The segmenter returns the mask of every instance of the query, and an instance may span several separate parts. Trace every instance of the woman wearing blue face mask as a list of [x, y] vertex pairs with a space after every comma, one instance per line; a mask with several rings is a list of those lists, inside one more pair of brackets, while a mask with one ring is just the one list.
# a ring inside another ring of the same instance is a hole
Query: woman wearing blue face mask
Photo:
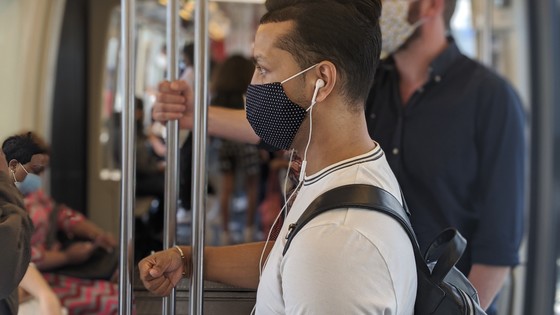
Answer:
[[30, 260], [30, 240], [33, 229], [31, 221], [23, 209], [23, 203], [16, 189], [13, 185], [9, 170], [3, 153], [0, 150], [0, 252], [3, 256], [0, 260], [0, 314], [16, 314], [18, 311], [18, 296], [17, 287], [25, 273]]
[[[114, 252], [116, 248], [116, 240], [111, 234], [106, 232], [78, 212], [52, 199], [41, 187], [42, 181], [40, 176], [49, 165], [49, 154], [47, 145], [35, 134], [30, 132], [10, 137], [3, 142], [2, 149], [9, 164], [9, 175], [24, 197], [25, 208], [32, 220], [35, 227], [31, 240], [31, 260], [41, 272], [54, 291], [59, 297], [63, 306], [67, 308], [70, 313], [83, 313], [83, 309], [91, 310], [91, 314], [101, 314], [115, 312], [118, 304], [117, 285], [104, 280], [85, 280], [51, 273], [54, 269], [75, 268], [88, 262], [93, 255], [99, 255], [100, 250]], [[56, 240], [54, 236], [62, 232], [69, 239], [74, 239], [69, 245], [63, 248], [62, 244]], [[72, 297], [66, 295], [69, 290], [80, 295], [79, 303]], [[116, 269], [116, 263], [108, 273], [107, 280]], [[108, 305], [115, 305], [112, 310]], [[106, 289], [112, 286], [111, 290]]]

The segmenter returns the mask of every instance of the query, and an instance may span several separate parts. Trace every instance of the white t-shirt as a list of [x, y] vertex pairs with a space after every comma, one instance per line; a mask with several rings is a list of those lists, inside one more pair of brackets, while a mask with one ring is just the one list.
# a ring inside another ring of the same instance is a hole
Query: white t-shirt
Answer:
[[276, 242], [271, 250], [268, 261], [262, 273], [257, 293], [256, 314], [262, 315], [277, 314], [396, 314], [409, 315], [413, 313], [417, 282], [415, 262], [411, 242], [400, 224], [392, 218], [376, 211], [351, 208], [331, 210], [318, 216], [303, 227], [294, 238], [286, 255], [282, 256], [289, 224], [294, 223], [313, 200], [327, 190], [347, 184], [370, 184], [383, 188], [401, 200], [398, 183], [387, 162], [382, 150], [377, 144], [375, 149], [365, 154], [334, 164], [311, 176], [305, 178]]

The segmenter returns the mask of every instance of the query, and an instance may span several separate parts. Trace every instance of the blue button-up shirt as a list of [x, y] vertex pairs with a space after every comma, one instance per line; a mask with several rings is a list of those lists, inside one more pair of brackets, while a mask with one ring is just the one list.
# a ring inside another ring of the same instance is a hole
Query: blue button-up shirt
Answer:
[[399, 75], [393, 59], [384, 60], [380, 66], [366, 106], [366, 117], [370, 134], [381, 146], [386, 153], [390, 164], [399, 181], [412, 214], [411, 219], [422, 250], [426, 250], [427, 246], [440, 231], [451, 226], [456, 227], [468, 241], [468, 248], [458, 266], [467, 275], [473, 263], [513, 266], [519, 262], [518, 251], [521, 242], [524, 199], [525, 167], [524, 116], [520, 100], [510, 84], [487, 68], [461, 54], [451, 38], [449, 45], [432, 63], [429, 70], [429, 80], [413, 94], [407, 104], [402, 103], [399, 88]]

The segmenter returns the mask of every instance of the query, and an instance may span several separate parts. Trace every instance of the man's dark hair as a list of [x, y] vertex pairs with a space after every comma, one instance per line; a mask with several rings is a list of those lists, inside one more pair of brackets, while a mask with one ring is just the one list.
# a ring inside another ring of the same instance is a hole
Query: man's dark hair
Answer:
[[445, 24], [447, 30], [451, 30], [451, 20], [453, 16], [456, 6], [456, 0], [445, 0], [445, 6], [443, 15]]
[[299, 66], [303, 69], [322, 61], [330, 61], [336, 66], [341, 84], [341, 91], [349, 101], [354, 102], [365, 100], [372, 85], [375, 73], [379, 60], [381, 45], [381, 33], [379, 23], [379, 19], [381, 12], [381, 0], [267, 0], [265, 4], [268, 11], [261, 19], [261, 24], [290, 21], [294, 22], [294, 29], [287, 35], [277, 41], [276, 46], [292, 54]]
[[49, 149], [44, 140], [32, 132], [26, 132], [6, 138], [2, 145], [2, 149], [6, 157], [6, 159], [9, 163], [13, 158], [22, 164], [25, 164], [31, 161], [32, 156], [38, 154], [49, 154]]

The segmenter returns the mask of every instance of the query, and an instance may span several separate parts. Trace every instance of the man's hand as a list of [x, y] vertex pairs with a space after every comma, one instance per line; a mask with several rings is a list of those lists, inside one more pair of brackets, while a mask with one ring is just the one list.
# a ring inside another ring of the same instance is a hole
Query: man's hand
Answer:
[[156, 101], [153, 110], [153, 118], [157, 121], [164, 123], [170, 120], [179, 120], [180, 129], [192, 129], [193, 123], [193, 97], [194, 95], [191, 87], [184, 81], [180, 80], [177, 80], [172, 82], [166, 81], [162, 81], [158, 86], [158, 91]]
[[[170, 248], [170, 249], [153, 254], [145, 258], [139, 262], [139, 269], [140, 277], [145, 287], [151, 292], [160, 296], [166, 296], [170, 294], [172, 290], [183, 276], [184, 264], [178, 250], [174, 248]], [[190, 257], [186, 257], [186, 259], [190, 259]]]

